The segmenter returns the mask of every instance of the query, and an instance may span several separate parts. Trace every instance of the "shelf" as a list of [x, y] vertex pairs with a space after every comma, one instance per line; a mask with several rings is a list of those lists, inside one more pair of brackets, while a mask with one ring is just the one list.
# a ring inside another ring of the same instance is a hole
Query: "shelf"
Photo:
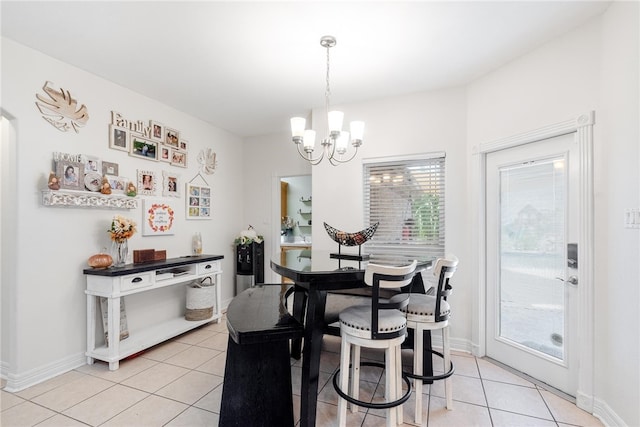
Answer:
[[134, 197], [130, 197], [125, 195], [104, 195], [100, 193], [92, 192], [65, 190], [42, 190], [42, 205], [47, 206], [90, 208], [117, 209], [136, 209], [138, 206], [138, 199]]
[[311, 203], [312, 201], [311, 196], [305, 199], [304, 197], [299, 198], [301, 199], [299, 200], [304, 203]]
[[303, 211], [300, 209], [299, 208], [298, 213], [301, 215], [308, 216], [312, 215], [312, 212], [310, 211]]

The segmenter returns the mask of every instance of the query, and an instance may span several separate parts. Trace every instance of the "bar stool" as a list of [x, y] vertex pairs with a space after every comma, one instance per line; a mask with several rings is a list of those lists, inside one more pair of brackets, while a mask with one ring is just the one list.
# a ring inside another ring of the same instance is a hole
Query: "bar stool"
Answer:
[[[422, 386], [424, 380], [445, 380], [446, 407], [453, 410], [451, 376], [455, 370], [450, 355], [449, 328], [450, 306], [447, 299], [452, 290], [449, 280], [457, 269], [458, 259], [455, 255], [449, 254], [442, 258], [437, 259], [433, 268], [433, 274], [438, 281], [435, 295], [430, 295], [414, 293], [410, 294], [409, 303], [402, 311], [406, 313], [407, 321], [407, 327], [414, 330], [413, 372], [405, 374], [414, 380], [416, 400], [415, 411], [415, 422], [420, 425], [422, 421]], [[423, 376], [423, 332], [437, 330], [442, 330], [443, 352], [430, 351], [443, 359], [445, 373], [440, 375]], [[402, 296], [394, 296], [391, 301], [400, 300]]]
[[[347, 402], [351, 403], [352, 412], [356, 412], [358, 406], [380, 409], [387, 409], [387, 426], [394, 426], [402, 423], [402, 405], [410, 397], [411, 387], [409, 379], [402, 374], [401, 357], [401, 345], [405, 338], [407, 321], [406, 317], [400, 310], [408, 304], [409, 294], [404, 294], [404, 299], [397, 299], [392, 303], [387, 300], [380, 300], [380, 288], [399, 288], [410, 284], [414, 275], [417, 262], [413, 261], [410, 265], [398, 267], [369, 263], [365, 270], [365, 283], [372, 287], [371, 304], [352, 306], [345, 309], [339, 314], [340, 332], [342, 339], [340, 369], [334, 374], [333, 385], [340, 397], [338, 408], [338, 425], [342, 427], [346, 425], [346, 416]], [[359, 400], [360, 347], [385, 349], [385, 364], [373, 363], [362, 363], [362, 365], [384, 367], [386, 387], [385, 391], [386, 403], [374, 403]], [[408, 390], [401, 398], [401, 377], [406, 382]], [[354, 347], [351, 365], [351, 384], [349, 384], [349, 361], [351, 354], [351, 346]], [[345, 393], [348, 388], [350, 393]], [[338, 386], [338, 376], [340, 381]]]

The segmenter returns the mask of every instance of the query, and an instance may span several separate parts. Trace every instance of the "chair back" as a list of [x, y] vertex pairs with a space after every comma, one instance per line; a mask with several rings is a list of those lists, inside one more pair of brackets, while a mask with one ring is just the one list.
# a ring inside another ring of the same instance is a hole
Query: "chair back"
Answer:
[[409, 299], [409, 293], [406, 298], [399, 301], [391, 302], [387, 300], [383, 301], [380, 298], [380, 288], [400, 288], [408, 285], [412, 282], [417, 264], [416, 259], [411, 263], [404, 266], [392, 266], [369, 263], [365, 270], [365, 283], [372, 287], [371, 334], [371, 339], [386, 339], [397, 335], [397, 332], [393, 333], [383, 333], [378, 331], [379, 310], [388, 310], [393, 309], [400, 310], [408, 305]]
[[458, 263], [458, 258], [452, 254], [447, 254], [445, 257], [437, 259], [434, 266], [433, 271], [434, 276], [438, 279], [438, 283], [436, 291], [436, 305], [434, 313], [435, 318], [435, 322], [447, 321], [451, 314], [441, 315], [441, 302], [451, 295], [452, 291], [452, 287], [449, 283], [449, 281], [457, 269]]

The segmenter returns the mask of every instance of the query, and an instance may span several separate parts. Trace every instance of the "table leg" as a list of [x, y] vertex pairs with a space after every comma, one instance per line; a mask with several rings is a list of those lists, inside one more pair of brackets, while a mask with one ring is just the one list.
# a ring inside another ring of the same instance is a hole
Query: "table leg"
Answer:
[[[293, 317], [297, 320], [304, 325], [305, 323], [304, 317], [305, 313], [305, 308], [307, 300], [306, 290], [296, 286], [294, 294], [293, 313]], [[299, 360], [301, 356], [302, 342], [302, 338], [297, 338], [292, 340], [291, 347], [291, 357], [297, 360]]]
[[304, 340], [302, 374], [301, 383], [301, 405], [300, 412], [301, 416], [300, 427], [315, 427], [318, 387], [320, 359], [324, 325], [324, 313], [326, 301], [326, 291], [310, 290], [308, 293], [308, 302], [306, 320], [304, 324]]

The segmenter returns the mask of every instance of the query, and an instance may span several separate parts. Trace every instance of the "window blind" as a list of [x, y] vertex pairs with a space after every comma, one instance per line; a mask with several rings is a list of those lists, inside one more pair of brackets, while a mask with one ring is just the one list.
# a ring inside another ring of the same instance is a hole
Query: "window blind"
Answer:
[[364, 244], [368, 252], [382, 258], [386, 255], [392, 257], [396, 256], [437, 257], [444, 255], [445, 222], [445, 155], [440, 153], [435, 156], [412, 157], [404, 159], [396, 158], [387, 161], [379, 160], [363, 163], [364, 189], [364, 221], [369, 225], [379, 222], [378, 228], [372, 239]]

